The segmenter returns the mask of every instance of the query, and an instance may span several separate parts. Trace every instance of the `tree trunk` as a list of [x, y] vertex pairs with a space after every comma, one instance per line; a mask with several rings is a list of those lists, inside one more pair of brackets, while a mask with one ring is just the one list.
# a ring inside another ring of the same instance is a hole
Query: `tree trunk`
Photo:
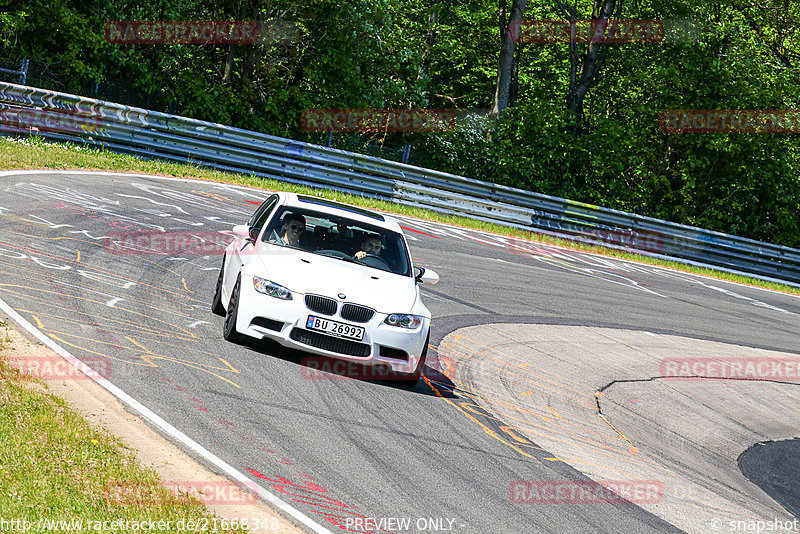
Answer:
[[[253, 44], [245, 44], [245, 55], [242, 67], [241, 77], [243, 84], [249, 82], [252, 78], [260, 47], [260, 42]], [[252, 19], [261, 27], [262, 15], [261, 11], [262, 5], [261, 0], [251, 0], [249, 3], [249, 10], [252, 14]]]
[[[583, 54], [579, 54], [576, 38], [570, 44], [570, 86], [566, 98], [566, 108], [573, 112], [576, 121], [572, 129], [577, 134], [582, 131], [584, 120], [583, 102], [588, 92], [600, 72], [604, 60], [608, 45], [600, 42], [592, 42], [586, 45], [587, 47]], [[619, 18], [622, 7], [623, 0], [598, 0], [594, 0], [592, 20], [608, 20], [612, 18]], [[570, 12], [563, 8], [560, 0], [556, 0], [561, 8], [564, 15], [571, 20], [577, 20], [577, 14], [574, 10]]]
[[[225, 62], [222, 79], [222, 84], [230, 83], [233, 72], [233, 64], [235, 59], [236, 45], [232, 44], [228, 45], [228, 51]], [[235, 20], [241, 20], [242, 16], [243, 4], [239, 2], [236, 12]]]
[[513, 62], [511, 80], [509, 92], [509, 101], [508, 106], [513, 107], [518, 97], [519, 87], [519, 67], [523, 53], [524, 47], [524, 43], [519, 43]]
[[226, 58], [222, 80], [222, 84], [229, 83], [232, 73], [233, 62], [235, 58], [235, 45], [228, 45], [228, 53]]
[[431, 12], [428, 18], [428, 26], [425, 38], [425, 48], [423, 58], [422, 77], [427, 77], [429, 72], [432, 54], [432, 49], [435, 42], [436, 32], [436, 26], [438, 14], [438, 10], [437, 5], [440, 0], [431, 0]]
[[494, 118], [498, 116], [508, 107], [510, 98], [512, 75], [514, 60], [514, 55], [516, 42], [510, 28], [519, 26], [526, 8], [528, 0], [513, 0], [508, 24], [502, 36], [502, 41], [498, 69], [495, 94], [493, 101], [493, 108], [490, 116]]
[[508, 25], [506, 17], [507, 0], [499, 0], [499, 13], [498, 22], [499, 38], [501, 45], [506, 32], [508, 31]]

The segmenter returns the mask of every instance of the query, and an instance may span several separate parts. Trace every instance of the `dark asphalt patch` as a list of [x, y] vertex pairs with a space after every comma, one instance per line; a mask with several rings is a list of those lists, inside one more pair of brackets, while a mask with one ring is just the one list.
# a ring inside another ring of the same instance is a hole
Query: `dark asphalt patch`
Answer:
[[800, 518], [800, 469], [800, 438], [789, 440], [764, 442], [755, 444], [739, 456], [738, 461], [739, 468], [745, 476], [781, 505], [796, 518]]

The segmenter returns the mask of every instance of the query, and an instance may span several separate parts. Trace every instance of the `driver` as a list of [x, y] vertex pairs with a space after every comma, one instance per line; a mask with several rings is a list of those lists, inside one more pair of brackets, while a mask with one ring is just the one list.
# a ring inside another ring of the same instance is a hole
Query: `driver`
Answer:
[[372, 255], [379, 256], [382, 245], [381, 239], [379, 235], [371, 234], [366, 236], [365, 236], [361, 243], [359, 251], [354, 255], [354, 259], [362, 259], [368, 255]]

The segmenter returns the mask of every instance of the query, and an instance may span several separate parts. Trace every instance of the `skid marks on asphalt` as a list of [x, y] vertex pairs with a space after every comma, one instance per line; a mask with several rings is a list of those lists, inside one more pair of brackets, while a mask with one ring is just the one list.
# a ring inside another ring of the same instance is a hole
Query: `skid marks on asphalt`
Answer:
[[[438, 356], [440, 373], [426, 375], [425, 382], [470, 421], [489, 436], [525, 457], [547, 462], [564, 462], [577, 468], [612, 473], [612, 478], [638, 481], [643, 471], [658, 481], [661, 491], [676, 498], [707, 504], [722, 510], [734, 511], [727, 503], [711, 494], [702, 494], [673, 468], [657, 459], [648, 458], [602, 414], [598, 400], [603, 394], [590, 384], [591, 377], [584, 383], [536, 365], [497, 346], [491, 346], [461, 334], [455, 334], [447, 338], [437, 347], [430, 347]], [[545, 442], [562, 444], [574, 453], [567, 456], [556, 456], [532, 442], [538, 437]], [[536, 352], [535, 344], [530, 344], [530, 350]]]
[[[168, 188], [139, 187], [135, 199], [126, 199], [121, 192], [114, 198], [86, 193], [74, 188], [54, 187], [30, 183], [20, 183], [5, 190], [21, 197], [19, 211], [4, 207], [0, 215], [0, 275], [16, 283], [0, 283], [0, 295], [33, 320], [49, 335], [80, 355], [100, 356], [128, 366], [149, 367], [170, 363], [192, 368], [213, 376], [234, 387], [241, 387], [232, 379], [238, 371], [215, 355], [198, 349], [198, 330], [208, 327], [206, 299], [197, 300], [179, 266], [164, 264], [164, 258], [140, 254], [105, 258], [108, 232], [128, 231], [133, 232], [224, 224], [229, 230], [228, 215], [239, 217], [252, 211], [245, 202], [220, 194], [197, 191], [180, 195]], [[218, 270], [218, 256], [204, 256], [192, 260], [191, 270], [196, 271], [198, 263], [205, 263], [208, 270]], [[203, 207], [207, 217], [196, 217], [177, 203], [185, 203], [194, 208]], [[167, 275], [155, 283], [148, 274], [160, 272]]]

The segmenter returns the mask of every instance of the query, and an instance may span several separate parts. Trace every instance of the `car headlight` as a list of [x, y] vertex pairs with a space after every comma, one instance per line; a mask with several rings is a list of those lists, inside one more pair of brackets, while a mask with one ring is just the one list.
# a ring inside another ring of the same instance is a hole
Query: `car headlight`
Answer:
[[417, 328], [422, 322], [422, 317], [408, 314], [391, 314], [385, 319], [384, 323], [393, 326], [410, 329]]
[[261, 293], [284, 300], [292, 300], [292, 295], [291, 291], [284, 287], [269, 280], [254, 276], [253, 283], [255, 290]]

